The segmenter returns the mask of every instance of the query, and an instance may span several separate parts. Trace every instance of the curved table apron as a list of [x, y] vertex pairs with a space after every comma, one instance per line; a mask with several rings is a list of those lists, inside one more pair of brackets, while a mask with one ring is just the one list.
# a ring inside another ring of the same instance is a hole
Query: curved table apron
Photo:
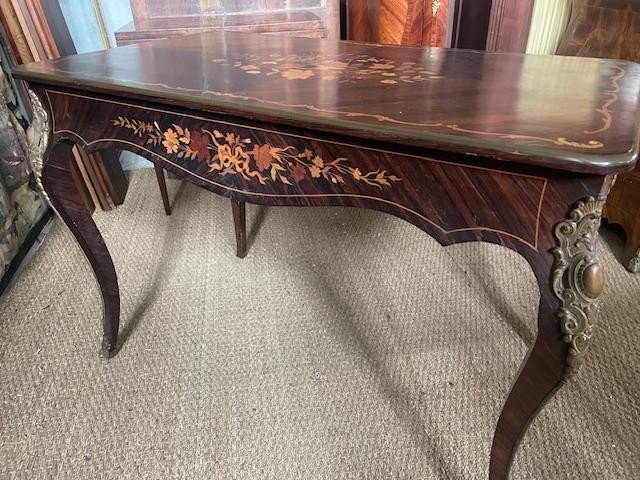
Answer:
[[[422, 156], [409, 149], [358, 143], [345, 138], [298, 132], [291, 128], [222, 117], [100, 95], [85, 95], [31, 84], [49, 115], [50, 138], [42, 167], [42, 182], [51, 202], [78, 241], [91, 264], [100, 287], [104, 303], [102, 355], [107, 357], [116, 352], [120, 310], [118, 282], [111, 256], [74, 183], [71, 166], [73, 145], [90, 152], [106, 148], [126, 149], [140, 155], [185, 180], [238, 202], [278, 206], [347, 206], [374, 209], [392, 214], [413, 224], [444, 245], [473, 241], [483, 241], [502, 245], [521, 254], [531, 266], [540, 288], [537, 338], [522, 365], [498, 420], [491, 450], [489, 479], [506, 479], [516, 448], [529, 423], [545, 402], [579, 365], [592, 333], [591, 312], [604, 284], [596, 247], [597, 229], [612, 176], [574, 174], [501, 162], [431, 151]], [[205, 149], [217, 154], [211, 159], [199, 154]]]

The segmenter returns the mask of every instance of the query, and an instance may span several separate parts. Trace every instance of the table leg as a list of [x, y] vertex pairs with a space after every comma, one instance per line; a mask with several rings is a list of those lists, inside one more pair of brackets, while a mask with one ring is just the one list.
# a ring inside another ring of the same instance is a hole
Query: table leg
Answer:
[[[567, 347], [556, 329], [545, 328], [539, 332], [535, 343], [523, 365], [504, 405], [495, 430], [490, 459], [490, 480], [507, 480], [511, 464], [519, 443], [531, 421], [546, 402], [562, 384], [565, 370], [565, 362]], [[539, 318], [539, 325], [557, 322], [554, 310], [549, 306], [548, 293], [543, 295], [544, 299], [540, 301]], [[550, 289], [546, 285], [542, 288]]]
[[235, 232], [237, 249], [236, 253], [237, 257], [242, 258], [246, 257], [247, 251], [246, 222], [245, 203], [237, 201], [232, 199], [231, 201]]
[[555, 225], [554, 234], [557, 246], [552, 250], [553, 258], [545, 251], [528, 259], [537, 277], [540, 290], [537, 339], [524, 363], [504, 405], [495, 430], [490, 459], [490, 480], [506, 480], [518, 445], [531, 421], [544, 404], [565, 381], [568, 377], [576, 372], [588, 348], [594, 327], [592, 316], [604, 286], [604, 272], [598, 256], [597, 241], [604, 199], [589, 198], [577, 204], [567, 219]]
[[102, 237], [83, 201], [72, 177], [71, 163], [73, 160], [72, 143], [60, 142], [50, 148], [49, 156], [42, 173], [42, 182], [51, 202], [80, 245], [92, 267], [102, 294], [104, 311], [103, 318], [103, 337], [100, 355], [107, 358], [113, 354], [116, 348], [119, 325], [120, 302], [118, 282], [114, 266], [111, 257]]
[[168, 196], [166, 182], [164, 174], [164, 169], [158, 165], [154, 163], [154, 168], [163, 203], [164, 209], [167, 216], [171, 215], [171, 208]]

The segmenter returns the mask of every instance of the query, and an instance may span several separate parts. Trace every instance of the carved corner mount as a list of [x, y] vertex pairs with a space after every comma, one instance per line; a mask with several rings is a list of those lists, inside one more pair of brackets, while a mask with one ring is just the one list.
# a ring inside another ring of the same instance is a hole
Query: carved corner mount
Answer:
[[34, 174], [37, 185], [45, 199], [50, 203], [48, 196], [45, 191], [42, 182], [42, 175], [44, 160], [44, 156], [49, 138], [49, 128], [48, 115], [37, 95], [31, 90], [29, 90], [29, 96], [31, 101], [33, 112], [33, 120], [27, 131], [27, 136], [29, 147], [29, 158], [32, 170]]
[[598, 230], [600, 226], [605, 197], [594, 198], [590, 197], [578, 203], [572, 210], [568, 218], [556, 225], [554, 232], [558, 245], [552, 251], [555, 259], [552, 271], [552, 285], [554, 292], [561, 302], [557, 315], [560, 320], [564, 341], [570, 345], [567, 361], [569, 374], [573, 374], [581, 364], [590, 342], [594, 330], [593, 315], [597, 307], [599, 297], [604, 287], [605, 280], [604, 269], [599, 259], [597, 247]]

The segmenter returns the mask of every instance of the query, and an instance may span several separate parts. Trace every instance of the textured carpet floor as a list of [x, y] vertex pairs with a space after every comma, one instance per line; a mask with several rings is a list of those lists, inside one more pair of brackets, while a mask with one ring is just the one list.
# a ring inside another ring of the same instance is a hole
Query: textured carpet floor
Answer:
[[[489, 244], [466, 244], [444, 248], [410, 224], [380, 213], [349, 209], [248, 208], [251, 248], [247, 259], [236, 259], [229, 201], [187, 184], [169, 181], [175, 209], [172, 217], [164, 217], [152, 170], [135, 174], [125, 206], [95, 217], [113, 254], [122, 292], [122, 349], [112, 361], [99, 360], [101, 303], [91, 270], [66, 227], [59, 222], [18, 282], [0, 301], [0, 479], [362, 479], [486, 479], [490, 444], [499, 409], [535, 331], [537, 286], [526, 262], [513, 252]], [[609, 282], [599, 315], [600, 323], [588, 360], [578, 377], [556, 395], [531, 426], [514, 463], [513, 479], [640, 479], [640, 276], [627, 273], [617, 262], [607, 242], [602, 244]]]

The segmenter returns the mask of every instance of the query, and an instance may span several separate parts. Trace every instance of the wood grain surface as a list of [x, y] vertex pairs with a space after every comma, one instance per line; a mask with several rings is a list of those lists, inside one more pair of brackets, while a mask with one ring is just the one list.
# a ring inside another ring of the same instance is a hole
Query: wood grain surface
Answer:
[[140, 97], [168, 105], [178, 105], [293, 125], [306, 124], [311, 128], [425, 147], [479, 153], [503, 160], [550, 166], [557, 169], [604, 173], [632, 168], [639, 150], [636, 135], [640, 86], [640, 65], [628, 62], [546, 56], [502, 55], [469, 51], [367, 45], [302, 38], [267, 37], [233, 32], [212, 32], [27, 65], [15, 70], [15, 75], [35, 81], [134, 98]]
[[533, 11], [534, 4], [534, 0], [520, 0], [516, 1], [506, 0], [494, 0], [492, 4], [490, 21], [486, 47], [488, 51], [499, 52], [507, 52], [524, 53], [526, 50]]
[[449, 7], [449, 0], [443, 0], [435, 3], [431, 0], [379, 0], [373, 1], [356, 0], [348, 2], [349, 39], [384, 44], [420, 46], [445, 46], [447, 34], [447, 22]]

